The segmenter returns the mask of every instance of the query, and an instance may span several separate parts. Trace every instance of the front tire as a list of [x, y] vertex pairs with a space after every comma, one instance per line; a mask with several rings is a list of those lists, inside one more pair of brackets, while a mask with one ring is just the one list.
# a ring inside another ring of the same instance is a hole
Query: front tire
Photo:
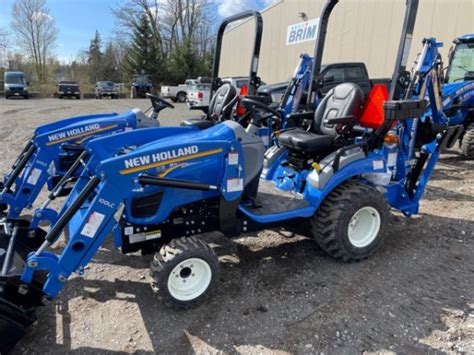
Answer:
[[156, 253], [151, 263], [150, 271], [153, 280], [152, 285], [153, 290], [159, 293], [165, 305], [183, 309], [193, 307], [201, 303], [210, 295], [217, 284], [219, 279], [219, 265], [217, 257], [211, 247], [204, 242], [194, 237], [182, 237], [184, 238], [174, 239], [168, 244], [163, 246], [160, 251]]
[[320, 206], [317, 212], [311, 221], [311, 233], [321, 248], [333, 258], [347, 262], [357, 261], [369, 257], [382, 245], [390, 215], [387, 203], [383, 195], [373, 187], [361, 183], [347, 182], [340, 185], [329, 194]]
[[465, 130], [461, 143], [461, 156], [466, 159], [474, 159], [474, 123], [472, 123], [467, 126], [466, 132]]

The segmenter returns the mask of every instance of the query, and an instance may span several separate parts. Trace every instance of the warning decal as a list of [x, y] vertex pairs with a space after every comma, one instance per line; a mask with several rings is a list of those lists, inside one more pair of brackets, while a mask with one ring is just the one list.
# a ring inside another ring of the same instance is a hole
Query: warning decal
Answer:
[[239, 178], [235, 178], [233, 179], [228, 179], [227, 182], [227, 191], [230, 192], [238, 192], [243, 191], [243, 179]]
[[43, 171], [37, 168], [34, 168], [28, 178], [27, 181], [28, 184], [35, 185], [37, 182], [42, 172]]
[[105, 215], [96, 211], [93, 211], [90, 216], [88, 220], [84, 226], [81, 232], [81, 235], [83, 235], [87, 237], [92, 238], [94, 237], [102, 222], [105, 216]]

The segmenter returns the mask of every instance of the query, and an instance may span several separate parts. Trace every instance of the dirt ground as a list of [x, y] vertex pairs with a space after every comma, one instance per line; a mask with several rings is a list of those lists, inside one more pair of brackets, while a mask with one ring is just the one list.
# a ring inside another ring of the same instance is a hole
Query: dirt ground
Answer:
[[[422, 202], [419, 215], [409, 220], [395, 212], [384, 245], [373, 257], [363, 262], [348, 264], [337, 262], [326, 256], [312, 240], [301, 237], [286, 238], [278, 231], [265, 231], [230, 241], [216, 233], [204, 236], [218, 250], [222, 266], [221, 285], [212, 298], [198, 308], [186, 311], [177, 311], [165, 308], [149, 286], [148, 266], [151, 256], [124, 255], [114, 249], [110, 241], [99, 251], [83, 277], [73, 276], [54, 304], [39, 310], [38, 321], [16, 348], [16, 353], [108, 353], [231, 353], [261, 354], [312, 353], [339, 354], [374, 353], [474, 353], [474, 162], [462, 161], [455, 153], [442, 156]], [[44, 99], [21, 101], [0, 99], [0, 137], [2, 149], [1, 174], [5, 172], [24, 145], [27, 138], [37, 125], [71, 115], [99, 112], [122, 111], [134, 106], [145, 108], [149, 105], [146, 100], [84, 100], [80, 101]], [[162, 112], [162, 124], [176, 124], [180, 117], [196, 116], [188, 112], [185, 105], [180, 105], [173, 111]]]

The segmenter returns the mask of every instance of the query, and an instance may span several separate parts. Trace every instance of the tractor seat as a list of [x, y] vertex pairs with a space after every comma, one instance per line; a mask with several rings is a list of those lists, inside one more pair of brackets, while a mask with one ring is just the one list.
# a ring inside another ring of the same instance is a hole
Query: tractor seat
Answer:
[[232, 109], [238, 98], [237, 91], [235, 87], [229, 83], [225, 83], [220, 86], [211, 99], [206, 116], [202, 118], [193, 118], [187, 119], [181, 122], [181, 126], [196, 126], [200, 129], [205, 129], [214, 125], [216, 121], [219, 122], [229, 119], [232, 113]]
[[201, 130], [209, 128], [215, 124], [215, 122], [211, 120], [204, 118], [197, 117], [195, 118], [191, 118], [184, 120], [179, 124], [182, 126], [194, 126], [200, 129]]
[[278, 138], [282, 145], [291, 151], [296, 151], [314, 155], [327, 154], [336, 149], [334, 143], [337, 136], [336, 125], [327, 123], [327, 119], [334, 118], [341, 118], [351, 116], [359, 117], [362, 107], [364, 94], [360, 87], [356, 84], [352, 83], [344, 83], [335, 87], [328, 92], [315, 111], [314, 118], [309, 128], [305, 130], [299, 128], [283, 132]]

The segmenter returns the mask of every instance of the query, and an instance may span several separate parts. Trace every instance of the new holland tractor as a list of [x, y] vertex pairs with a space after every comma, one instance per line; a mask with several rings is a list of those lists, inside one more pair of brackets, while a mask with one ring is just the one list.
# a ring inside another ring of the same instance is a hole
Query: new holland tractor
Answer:
[[[464, 35], [454, 40], [454, 46], [450, 49], [448, 66], [443, 68], [443, 62], [438, 49], [444, 45], [433, 38], [427, 38], [423, 40], [423, 47], [414, 64], [411, 75], [413, 79], [407, 93], [413, 97], [426, 98], [440, 103], [435, 107], [429, 107], [426, 112], [420, 119], [420, 124], [425, 126], [424, 131], [431, 130], [433, 134], [447, 125], [453, 126], [462, 124], [463, 128], [459, 138], [461, 150], [461, 156], [468, 159], [474, 158], [474, 35]], [[426, 89], [431, 86], [432, 92]]]
[[[80, 174], [84, 164], [84, 145], [91, 139], [137, 129], [159, 127], [158, 115], [164, 108], [175, 108], [172, 104], [156, 96], [148, 94], [151, 104], [150, 112], [143, 112], [137, 108], [122, 114], [112, 113], [87, 115], [68, 118], [40, 126], [35, 131], [22, 152], [0, 184], [0, 213], [8, 220], [21, 219], [24, 211], [32, 208], [45, 184], [51, 192], [48, 199], [35, 213], [32, 225], [36, 226], [40, 220], [54, 221], [55, 212], [47, 208], [50, 202], [61, 196], [67, 195], [71, 186]], [[243, 18], [253, 18], [256, 23], [254, 45], [250, 60], [249, 82], [247, 86], [249, 95], [255, 93], [259, 83], [257, 72], [263, 25], [260, 12], [249, 11], [226, 19], [221, 24], [215, 50], [213, 72], [213, 98], [209, 106], [205, 108], [205, 117], [185, 120], [184, 124], [206, 127], [220, 121], [233, 118], [233, 108], [238, 100], [236, 89], [229, 84], [221, 85], [218, 75], [223, 34], [227, 25]], [[149, 139], [158, 139], [159, 135]]]
[[[126, 253], [140, 250], [154, 255], [151, 265], [152, 286], [167, 304], [182, 308], [193, 306], [203, 301], [218, 284], [219, 264], [215, 253], [200, 237], [204, 232], [218, 231], [229, 237], [282, 224], [304, 223], [310, 226], [311, 235], [327, 254], [344, 261], [362, 260], [375, 252], [382, 243], [392, 207], [409, 217], [418, 212], [419, 202], [441, 151], [453, 144], [463, 126], [447, 126], [431, 139], [417, 135], [421, 127], [412, 123], [425, 112], [427, 103], [424, 99], [393, 99], [396, 86], [406, 68], [406, 58], [415, 23], [418, 0], [408, 0], [397, 57], [389, 94], [376, 86], [365, 101], [358, 85], [347, 83], [335, 87], [321, 101], [316, 109], [289, 115], [292, 120], [309, 122], [304, 130], [298, 125], [278, 132], [278, 143], [266, 151], [261, 135], [262, 129], [281, 119], [281, 113], [250, 97], [240, 100], [249, 112], [250, 122], [244, 126], [232, 119], [201, 129], [197, 126], [153, 128], [115, 134], [84, 142], [84, 152], [90, 156], [57, 217], [47, 232], [38, 227], [34, 233], [20, 221], [3, 221], [4, 233], [0, 235], [0, 352], [11, 349], [35, 319], [35, 308], [47, 304], [58, 295], [73, 272], [81, 273], [109, 235], [113, 236], [116, 246]], [[316, 78], [320, 70], [328, 21], [337, 0], [328, 0], [322, 10], [317, 37], [317, 49], [311, 77]], [[68, 235], [64, 249], [58, 255], [50, 248], [64, 233]], [[311, 80], [309, 93], [317, 92], [318, 80]], [[310, 109], [315, 99], [310, 94], [307, 100]], [[352, 129], [357, 125], [364, 128], [363, 133]], [[429, 101], [432, 107], [440, 102]]]
[[449, 118], [450, 124], [462, 124], [464, 128], [460, 141], [461, 151], [462, 156], [469, 159], [474, 159], [474, 34], [468, 34], [455, 39], [449, 55], [449, 63], [442, 91], [442, 105], [446, 114]]

